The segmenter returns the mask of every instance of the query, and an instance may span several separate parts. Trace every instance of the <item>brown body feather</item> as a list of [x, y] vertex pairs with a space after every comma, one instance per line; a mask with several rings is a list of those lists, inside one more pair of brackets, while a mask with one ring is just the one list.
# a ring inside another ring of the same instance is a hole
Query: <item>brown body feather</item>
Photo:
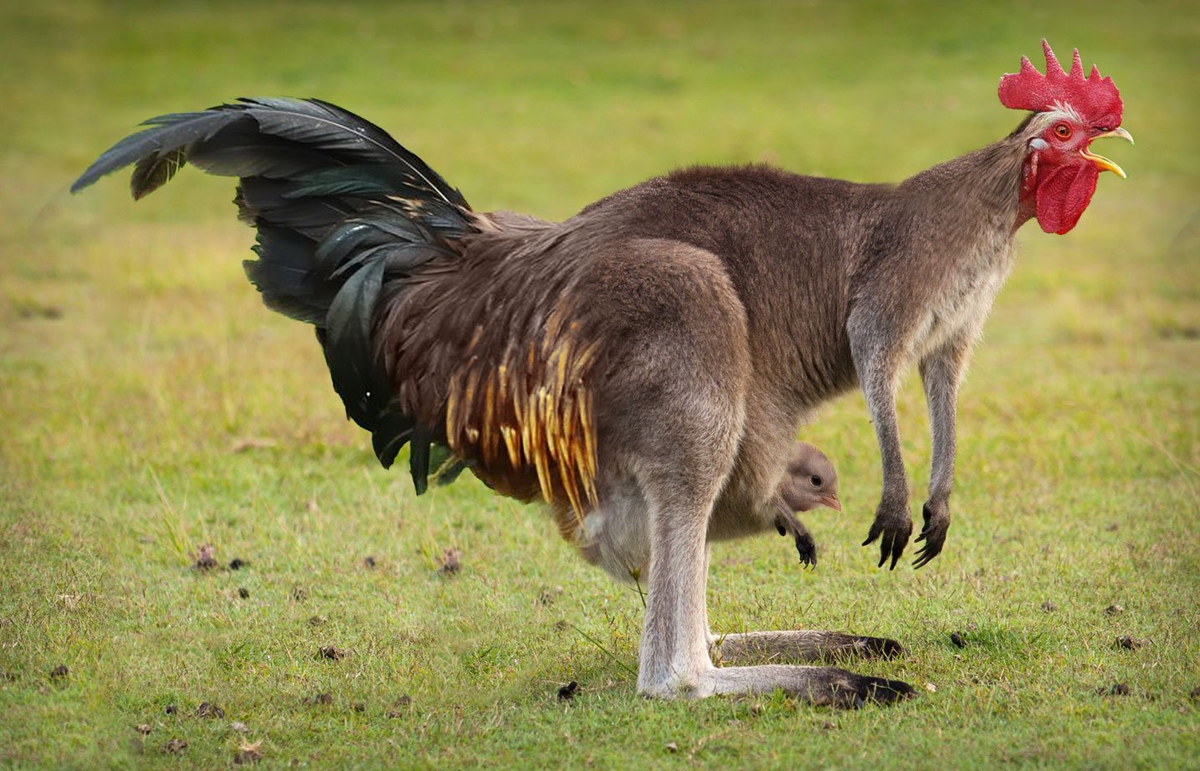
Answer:
[[588, 382], [601, 354], [601, 339], [594, 334], [596, 310], [585, 300], [587, 261], [568, 261], [556, 246], [560, 236], [549, 223], [506, 213], [476, 216], [481, 233], [461, 240], [459, 256], [434, 263], [415, 276], [391, 282], [385, 289], [376, 323], [377, 350], [397, 392], [401, 411], [439, 429], [438, 438], [496, 492], [527, 502], [539, 497], [551, 504], [565, 538], [577, 530], [587, 510], [596, 504], [597, 446], [593, 393]]

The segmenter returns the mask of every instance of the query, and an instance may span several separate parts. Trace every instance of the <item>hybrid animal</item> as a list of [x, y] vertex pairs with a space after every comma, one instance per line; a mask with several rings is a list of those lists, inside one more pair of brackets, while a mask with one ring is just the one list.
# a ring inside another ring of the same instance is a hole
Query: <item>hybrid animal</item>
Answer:
[[889, 186], [801, 176], [766, 166], [687, 168], [613, 194], [559, 224], [510, 213], [478, 213], [443, 178], [375, 125], [319, 100], [249, 99], [199, 112], [161, 116], [105, 153], [74, 184], [75, 191], [130, 163], [134, 198], [153, 192], [187, 162], [211, 173], [238, 177], [238, 216], [257, 228], [256, 258], [245, 267], [268, 307], [312, 324], [349, 417], [371, 432], [378, 459], [387, 467], [406, 442], [417, 492], [433, 473], [447, 480], [466, 468], [503, 495], [547, 501], [563, 534], [620, 579], [638, 573], [648, 585], [637, 685], [641, 694], [669, 697], [784, 690], [815, 703], [889, 702], [911, 694], [908, 684], [817, 666], [715, 666], [712, 660], [814, 660], [838, 651], [890, 656], [901, 649], [891, 640], [806, 631], [714, 636], [707, 625], [705, 598], [708, 542], [768, 531], [779, 513], [774, 505], [798, 425], [822, 403], [860, 384], [881, 448], [884, 485], [867, 542], [880, 541], [880, 564], [898, 561], [913, 529], [893, 399], [904, 366], [919, 364], [932, 422], [932, 472], [917, 567], [939, 555], [946, 539], [954, 462], [957, 388], [971, 347], [1012, 264], [1014, 233], [1032, 217], [1047, 232], [1069, 232], [1087, 207], [1101, 171], [1124, 172], [1088, 147], [1098, 137], [1123, 137], [1121, 99], [1111, 79], [1083, 72], [1078, 51], [1068, 74], [1045, 44], [1046, 75], [1023, 59], [1019, 72], [1000, 79], [1001, 103], [1031, 113], [1004, 139]]

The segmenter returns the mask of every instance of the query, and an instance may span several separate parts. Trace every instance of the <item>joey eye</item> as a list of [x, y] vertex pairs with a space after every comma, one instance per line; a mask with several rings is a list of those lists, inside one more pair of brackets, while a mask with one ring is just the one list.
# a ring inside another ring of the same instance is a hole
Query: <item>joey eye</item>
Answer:
[[1060, 139], [1065, 140], [1070, 138], [1072, 134], [1072, 129], [1067, 123], [1059, 123], [1054, 128], [1055, 135]]
[[810, 476], [811, 483], [816, 487], [820, 487], [823, 481], [821, 477], [817, 475]]

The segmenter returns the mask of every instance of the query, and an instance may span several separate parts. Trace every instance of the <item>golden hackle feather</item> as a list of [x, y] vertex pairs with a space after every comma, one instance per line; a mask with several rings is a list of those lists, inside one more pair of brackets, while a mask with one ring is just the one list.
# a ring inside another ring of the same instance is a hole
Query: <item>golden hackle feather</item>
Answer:
[[599, 343], [581, 344], [579, 323], [566, 323], [569, 311], [561, 300], [547, 319], [541, 340], [526, 342], [522, 365], [512, 366], [516, 348], [510, 340], [498, 362], [477, 349], [478, 329], [467, 349], [473, 353], [449, 380], [446, 413], [447, 442], [455, 455], [480, 459], [484, 473], [503, 473], [504, 466], [514, 472], [532, 471], [541, 497], [549, 503], [565, 503], [573, 516], [570, 523], [559, 522], [564, 531], [581, 525], [584, 514], [596, 502], [596, 446], [590, 392], [585, 386]]
[[488, 373], [484, 395], [484, 412], [482, 424], [482, 442], [481, 447], [484, 463], [488, 465], [492, 463], [495, 456], [499, 439], [499, 431], [494, 422], [495, 412], [496, 371]]
[[518, 443], [518, 435], [516, 429], [508, 425], [503, 424], [498, 426], [506, 448], [508, 452], [508, 457], [510, 464], [514, 467], [518, 467], [520, 460], [520, 451]]

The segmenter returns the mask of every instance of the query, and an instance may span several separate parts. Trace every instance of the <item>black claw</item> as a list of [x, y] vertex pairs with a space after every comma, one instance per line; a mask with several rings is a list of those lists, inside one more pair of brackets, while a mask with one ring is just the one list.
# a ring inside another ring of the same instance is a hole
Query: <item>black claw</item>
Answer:
[[873, 677], [861, 677], [856, 684], [852, 693], [847, 693], [842, 698], [838, 699], [838, 705], [846, 708], [857, 709], [870, 704], [887, 705], [913, 697], [916, 691], [905, 682]]
[[879, 678], [872, 678], [872, 682], [868, 689], [867, 697], [869, 701], [881, 704], [888, 704], [913, 697], [916, 692], [912, 687], [902, 681], [890, 680]]
[[[829, 703], [833, 706], [845, 709], [857, 709], [870, 704], [886, 705], [910, 698], [917, 692], [905, 682], [875, 677], [857, 675], [845, 672], [849, 682], [843, 682], [833, 686]], [[881, 641], [900, 647], [894, 641]]]
[[885, 659], [894, 659], [904, 655], [905, 651], [904, 647], [896, 641], [886, 638], [864, 638], [866, 641], [864, 648], [869, 656]]
[[936, 549], [933, 544], [927, 542], [926, 546], [919, 551], [914, 562], [914, 569], [919, 569], [928, 564], [940, 553], [940, 549]]

